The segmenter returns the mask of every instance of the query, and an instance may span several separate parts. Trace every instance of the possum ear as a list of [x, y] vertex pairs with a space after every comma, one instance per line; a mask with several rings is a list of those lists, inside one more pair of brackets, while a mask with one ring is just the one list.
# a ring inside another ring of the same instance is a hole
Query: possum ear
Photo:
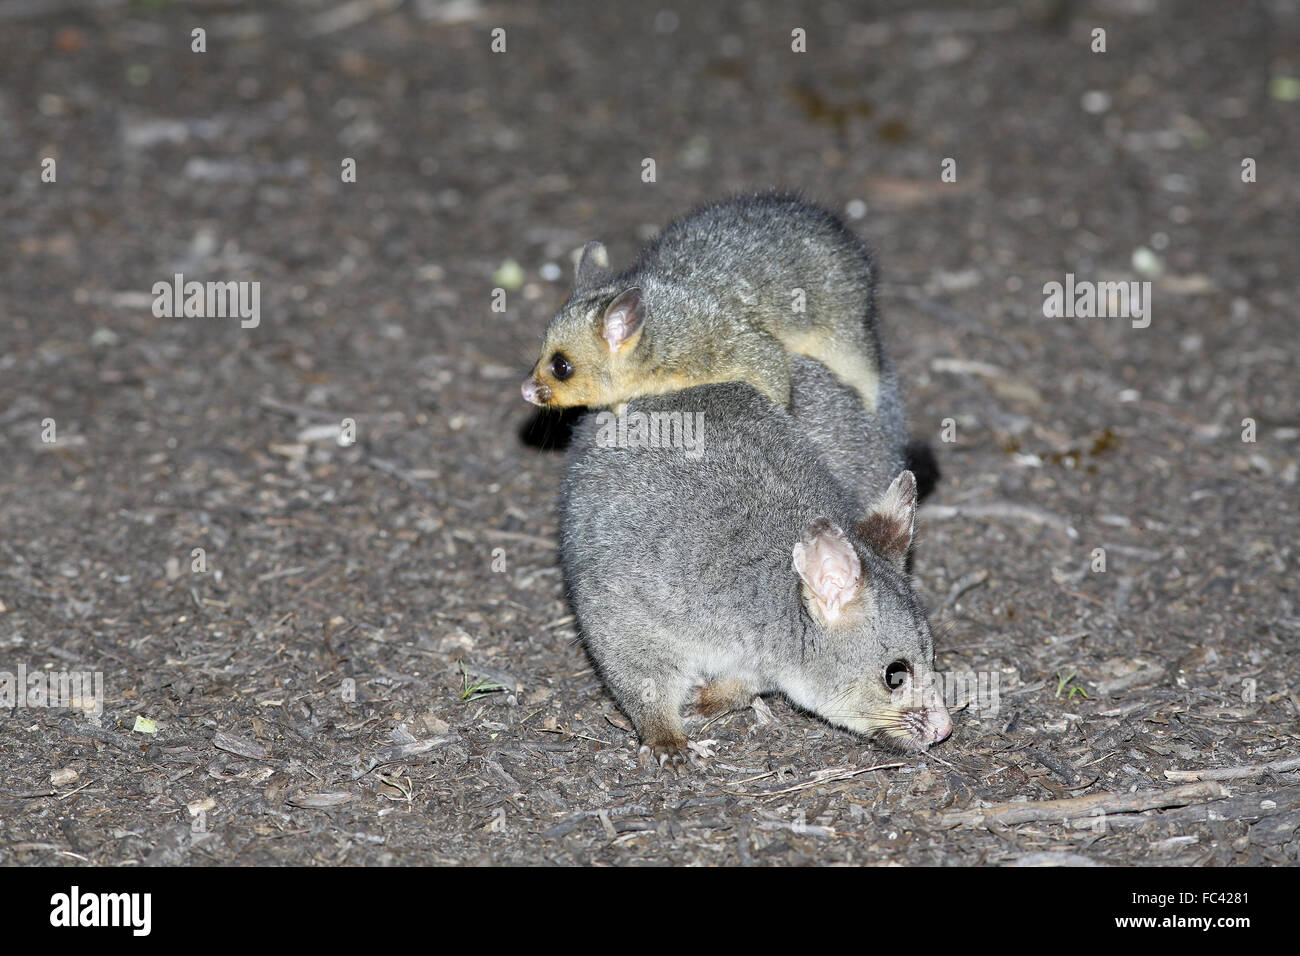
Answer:
[[598, 284], [609, 267], [609, 260], [605, 246], [596, 240], [586, 243], [581, 253], [577, 264], [575, 276], [575, 285], [580, 287], [591, 286]]
[[606, 309], [603, 316], [600, 333], [607, 343], [611, 352], [620, 351], [634, 341], [641, 330], [645, 319], [645, 309], [640, 288], [632, 287], [620, 294]]
[[862, 582], [862, 570], [858, 554], [842, 530], [826, 518], [818, 518], [805, 527], [800, 540], [794, 545], [792, 554], [793, 566], [801, 579], [803, 598], [808, 609], [827, 626], [833, 625], [840, 617], [843, 607], [857, 594]]
[[903, 471], [894, 480], [885, 494], [855, 527], [856, 533], [879, 554], [899, 568], [903, 568], [912, 543], [916, 510], [917, 487], [915, 477], [911, 471]]

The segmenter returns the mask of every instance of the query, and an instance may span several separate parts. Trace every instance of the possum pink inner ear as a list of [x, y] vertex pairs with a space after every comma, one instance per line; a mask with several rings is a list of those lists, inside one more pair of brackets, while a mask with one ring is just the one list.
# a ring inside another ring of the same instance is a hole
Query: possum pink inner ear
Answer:
[[904, 567], [914, 534], [917, 489], [914, 474], [910, 471], [903, 471], [894, 480], [885, 494], [872, 508], [868, 515], [856, 525], [855, 530], [860, 537], [884, 558], [900, 568]]
[[639, 334], [645, 319], [645, 310], [640, 288], [632, 287], [621, 293], [605, 310], [602, 322], [601, 335], [607, 343], [611, 352], [616, 352], [627, 346]]
[[792, 551], [793, 567], [802, 580], [804, 598], [809, 608], [827, 624], [833, 624], [840, 618], [842, 609], [857, 594], [862, 582], [862, 570], [858, 554], [842, 530], [826, 518], [818, 518], [807, 526]]

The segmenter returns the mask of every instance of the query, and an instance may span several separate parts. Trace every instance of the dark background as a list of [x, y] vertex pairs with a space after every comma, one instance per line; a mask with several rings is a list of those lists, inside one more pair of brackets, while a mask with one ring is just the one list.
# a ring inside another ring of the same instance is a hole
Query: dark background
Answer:
[[[0, 668], [102, 670], [107, 700], [102, 718], [24, 708], [0, 715], [0, 863], [1052, 863], [1254, 864], [1297, 860], [1300, 792], [1295, 772], [1256, 768], [1297, 755], [1296, 448], [1299, 431], [1295, 324], [1300, 15], [1294, 2], [652, 4], [451, 2], [137, 3], [0, 1]], [[799, 188], [844, 215], [880, 257], [883, 335], [903, 375], [913, 429], [934, 444], [945, 477], [920, 516], [915, 572], [937, 627], [940, 669], [998, 672], [1003, 699], [997, 714], [956, 713], [954, 737], [928, 754], [901, 759], [771, 700], [771, 724], [751, 709], [711, 724], [719, 755], [701, 772], [657, 779], [635, 768], [635, 739], [577, 646], [556, 563], [554, 498], [563, 465], [517, 392], [583, 241], [599, 236], [622, 265], [654, 230], [698, 201], [769, 185]], [[1104, 830], [1069, 817], [1006, 825], [949, 815], [991, 804], [1168, 790], [1207, 766], [1248, 769], [1165, 810], [1109, 814]], [[1077, 278], [1153, 281], [1153, 321], [1044, 319], [1042, 285]], [[173, 276], [261, 282], [261, 322], [153, 317], [151, 287]], [[509, 688], [465, 703], [463, 671]], [[350, 416], [360, 443], [341, 449], [324, 431]], [[207, 53], [190, 52], [192, 28], [207, 29]], [[57, 183], [40, 182], [42, 158], [57, 159]], [[342, 158], [357, 159], [357, 183], [340, 182]], [[944, 157], [957, 160], [957, 183], [939, 182]], [[793, 27], [807, 30], [807, 53], [790, 52]], [[1107, 53], [1089, 51], [1094, 27], [1107, 30]], [[506, 29], [506, 53], [489, 51], [493, 28]], [[1242, 158], [1257, 160], [1257, 182], [1242, 183]], [[190, 572], [195, 547], [206, 549], [208, 571]], [[656, 159], [657, 182], [641, 181], [643, 158]]]

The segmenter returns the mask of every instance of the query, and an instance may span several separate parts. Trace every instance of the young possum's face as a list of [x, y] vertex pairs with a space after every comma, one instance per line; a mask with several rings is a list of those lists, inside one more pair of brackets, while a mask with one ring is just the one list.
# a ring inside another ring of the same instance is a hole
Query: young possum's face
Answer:
[[910, 546], [915, 508], [915, 479], [905, 471], [850, 536], [823, 517], [810, 524], [792, 550], [793, 565], [801, 580], [804, 605], [812, 619], [815, 636], [792, 699], [828, 721], [861, 734], [877, 737], [905, 751], [920, 751], [948, 737], [953, 726], [935, 678], [933, 640], [927, 620], [902, 570]]
[[581, 406], [598, 407], [614, 405], [631, 398], [618, 385], [621, 372], [638, 343], [647, 313], [640, 288], [617, 285], [607, 271], [608, 259], [600, 243], [588, 243], [579, 262], [573, 294], [553, 318], [547, 330], [540, 357], [521, 389], [524, 399], [536, 405], [558, 408]]
[[619, 370], [628, 354], [635, 348], [645, 318], [639, 289], [632, 288], [620, 293], [616, 290], [574, 295], [559, 311], [549, 325], [539, 359], [521, 389], [524, 398], [533, 404], [558, 408], [581, 406], [598, 407], [616, 404], [627, 399], [616, 386]]

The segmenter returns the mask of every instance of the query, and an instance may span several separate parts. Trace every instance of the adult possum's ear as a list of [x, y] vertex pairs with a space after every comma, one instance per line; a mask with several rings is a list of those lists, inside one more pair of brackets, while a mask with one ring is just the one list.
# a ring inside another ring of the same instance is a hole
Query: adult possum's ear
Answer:
[[608, 344], [610, 352], [617, 352], [632, 344], [641, 330], [645, 319], [645, 308], [640, 288], [634, 286], [624, 291], [607, 307], [602, 318], [600, 334]]
[[604, 245], [597, 241], [591, 241], [584, 246], [577, 264], [575, 276], [575, 286], [584, 287], [598, 285], [610, 266], [607, 251]]
[[894, 480], [885, 494], [873, 507], [869, 514], [855, 526], [856, 533], [879, 554], [899, 568], [903, 568], [912, 543], [916, 510], [917, 488], [915, 477], [911, 471], [903, 471]]
[[794, 545], [792, 553], [793, 567], [801, 579], [803, 599], [810, 612], [825, 625], [830, 626], [840, 619], [843, 608], [857, 594], [862, 582], [862, 568], [856, 551], [842, 530], [827, 518], [818, 518], [805, 527], [800, 540]]

